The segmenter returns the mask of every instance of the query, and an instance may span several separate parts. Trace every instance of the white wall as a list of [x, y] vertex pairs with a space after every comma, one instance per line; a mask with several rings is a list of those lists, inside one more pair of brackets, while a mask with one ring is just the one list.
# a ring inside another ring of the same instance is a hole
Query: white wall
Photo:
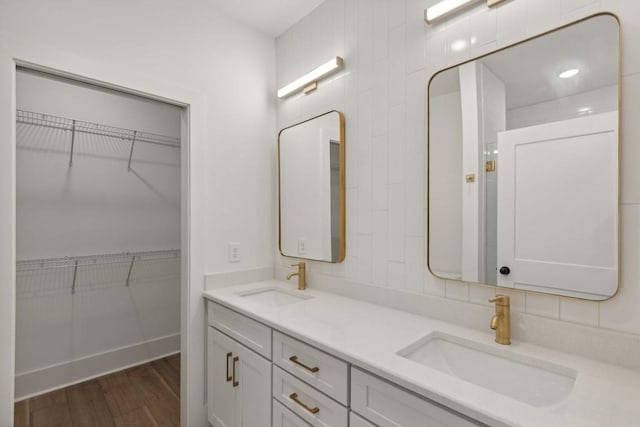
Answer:
[[462, 125], [460, 91], [436, 96], [430, 98], [431, 111], [430, 115], [433, 125], [430, 129], [430, 155], [442, 160], [431, 166], [431, 221], [432, 225], [430, 239], [432, 250], [430, 254], [430, 267], [433, 272], [441, 277], [461, 278], [462, 245], [462, 190], [464, 185], [462, 167]]
[[[277, 39], [278, 84], [282, 85], [333, 55], [344, 55], [346, 71], [340, 78], [322, 82], [314, 94], [286, 99], [278, 103], [278, 128], [333, 108], [345, 112], [347, 161], [347, 258], [342, 264], [328, 265], [310, 262], [307, 268], [311, 272], [373, 285], [462, 301], [465, 307], [488, 305], [487, 298], [495, 293], [494, 288], [436, 279], [427, 272], [425, 258], [425, 90], [428, 79], [438, 70], [486, 52], [518, 41], [598, 11], [612, 11], [620, 16], [622, 28], [622, 132], [621, 285], [619, 293], [608, 301], [594, 302], [512, 291], [512, 311], [559, 320], [562, 325], [574, 323], [640, 336], [640, 229], [640, 170], [634, 164], [640, 153], [640, 123], [635, 119], [640, 113], [640, 103], [632, 94], [640, 91], [640, 3], [621, 0], [509, 0], [490, 10], [482, 2], [468, 10], [432, 26], [423, 22], [423, 10], [437, 0], [376, 1], [366, 0], [328, 0], [322, 6]], [[451, 51], [450, 44], [461, 38], [476, 41], [471, 47], [461, 51]], [[282, 258], [277, 262], [284, 266], [290, 261]], [[459, 316], [464, 317], [467, 310], [460, 309]]]
[[[201, 296], [206, 272], [247, 268], [272, 264], [274, 256], [275, 168], [274, 101], [275, 93], [274, 40], [221, 15], [205, 0], [178, 2], [168, 0], [110, 1], [61, 0], [54, 3], [31, 0], [7, 0], [0, 3], [0, 138], [0, 218], [0, 350], [0, 425], [11, 425], [13, 392], [15, 294], [14, 290], [15, 224], [14, 111], [14, 59], [47, 67], [178, 102], [190, 107], [181, 124], [189, 123], [189, 129], [182, 158], [182, 200], [187, 209], [182, 217], [183, 280], [181, 330], [183, 355], [182, 400], [182, 426], [205, 426], [204, 395], [204, 303]], [[230, 240], [242, 243], [242, 263], [232, 265], [227, 262], [227, 244]]]
[[554, 100], [507, 110], [507, 129], [513, 129], [579, 117], [588, 113], [582, 113], [578, 110], [585, 108], [590, 108], [589, 114], [597, 114], [614, 111], [618, 111], [618, 88], [615, 86], [602, 87], [602, 88]]
[[485, 283], [497, 283], [497, 173], [485, 171], [485, 161], [496, 160], [494, 152], [497, 148], [498, 133], [505, 130], [506, 115], [505, 106], [506, 99], [505, 84], [487, 67], [481, 64], [480, 69], [481, 106], [482, 126], [482, 141], [481, 148], [483, 152], [480, 169], [484, 179], [484, 196], [482, 202], [483, 206], [482, 210], [484, 223], [482, 229], [483, 246], [481, 249], [484, 262], [483, 275], [479, 281]]

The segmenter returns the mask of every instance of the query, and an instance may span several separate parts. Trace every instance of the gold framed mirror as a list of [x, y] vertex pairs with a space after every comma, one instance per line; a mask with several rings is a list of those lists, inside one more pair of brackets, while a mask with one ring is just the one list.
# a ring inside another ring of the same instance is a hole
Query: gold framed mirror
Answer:
[[620, 26], [616, 15], [600, 13], [441, 71], [432, 76], [428, 86], [428, 267], [432, 274], [443, 279], [485, 284], [592, 300], [607, 300], [616, 293], [619, 285], [619, 174], [620, 152], [619, 123], [620, 99]]
[[279, 250], [282, 255], [292, 257], [335, 263], [343, 261], [346, 255], [345, 182], [345, 119], [342, 113], [334, 110], [282, 129], [278, 135]]

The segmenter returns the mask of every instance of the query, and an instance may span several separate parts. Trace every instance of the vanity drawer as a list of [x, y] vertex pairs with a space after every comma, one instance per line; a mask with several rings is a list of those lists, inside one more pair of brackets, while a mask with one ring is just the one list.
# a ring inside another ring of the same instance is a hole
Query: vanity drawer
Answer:
[[273, 396], [277, 399], [285, 406], [313, 426], [318, 427], [347, 427], [348, 423], [348, 409], [275, 365], [273, 367]]
[[417, 396], [410, 392], [364, 372], [356, 368], [351, 369], [351, 409], [365, 417], [381, 427], [421, 427], [428, 426], [463, 427], [483, 425], [479, 423], [475, 423], [468, 418], [450, 411], [435, 403]]
[[268, 359], [271, 360], [271, 328], [245, 316], [213, 302], [208, 302], [208, 319], [209, 325], [230, 336], [247, 347]]
[[273, 398], [273, 406], [272, 427], [309, 427], [309, 424], [302, 420], [302, 419], [280, 403], [280, 402]]
[[349, 367], [347, 363], [343, 361], [277, 331], [273, 332], [273, 361], [280, 367], [345, 405], [348, 405], [348, 379]]
[[349, 416], [350, 422], [349, 426], [352, 427], [376, 427], [376, 426], [358, 415], [354, 412], [350, 412]]

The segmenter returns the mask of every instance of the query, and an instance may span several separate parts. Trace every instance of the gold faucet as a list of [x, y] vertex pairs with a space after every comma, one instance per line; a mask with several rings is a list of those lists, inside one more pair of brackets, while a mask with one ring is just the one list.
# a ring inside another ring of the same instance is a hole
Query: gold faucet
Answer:
[[287, 275], [287, 280], [290, 280], [293, 276], [298, 276], [298, 290], [306, 290], [306, 267], [304, 262], [299, 262], [301, 263], [290, 265], [293, 267], [298, 267], [298, 272], [292, 272]]
[[511, 345], [510, 336], [510, 297], [505, 295], [495, 295], [497, 297], [489, 299], [489, 302], [495, 303], [495, 315], [491, 318], [490, 327], [496, 331], [496, 336], [495, 341], [500, 344], [507, 345]]

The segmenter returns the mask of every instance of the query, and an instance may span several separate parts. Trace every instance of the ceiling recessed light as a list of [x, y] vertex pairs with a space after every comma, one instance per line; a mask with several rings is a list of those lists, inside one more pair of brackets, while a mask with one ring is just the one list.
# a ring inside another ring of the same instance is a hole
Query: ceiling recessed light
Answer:
[[593, 109], [590, 107], [584, 107], [577, 110], [577, 112], [581, 114], [589, 114], [593, 112]]
[[579, 69], [569, 69], [559, 74], [559, 77], [564, 79], [565, 78], [569, 78], [574, 76], [578, 74], [579, 73]]

